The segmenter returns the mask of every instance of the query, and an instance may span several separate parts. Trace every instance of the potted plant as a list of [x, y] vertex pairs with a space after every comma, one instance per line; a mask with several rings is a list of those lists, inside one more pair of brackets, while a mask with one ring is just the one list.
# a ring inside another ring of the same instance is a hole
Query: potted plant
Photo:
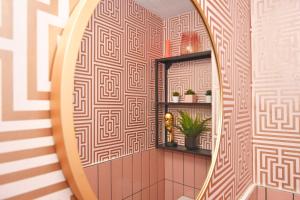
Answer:
[[185, 102], [192, 103], [196, 102], [197, 100], [197, 98], [194, 91], [192, 89], [188, 89], [185, 93]]
[[176, 91], [172, 93], [172, 100], [174, 103], [178, 103], [179, 102], [180, 94], [180, 93]]
[[211, 94], [212, 96], [212, 91], [211, 90], [207, 90], [205, 96], [205, 102], [207, 103], [211, 103], [212, 102], [212, 98]]
[[207, 122], [212, 118], [208, 118], [203, 120], [198, 116], [194, 119], [189, 115], [189, 113], [181, 111], [179, 111], [180, 117], [178, 120], [179, 124], [179, 126], [175, 126], [185, 135], [185, 147], [190, 150], [193, 150], [198, 149], [199, 141], [199, 136], [206, 131], [210, 130], [209, 129], [207, 125]]

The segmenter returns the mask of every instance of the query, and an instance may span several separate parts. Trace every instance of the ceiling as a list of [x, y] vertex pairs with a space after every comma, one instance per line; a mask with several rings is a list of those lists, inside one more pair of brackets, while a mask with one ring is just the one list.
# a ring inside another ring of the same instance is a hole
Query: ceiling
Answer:
[[159, 16], [162, 18], [166, 18], [177, 15], [184, 12], [195, 10], [195, 9], [191, 1], [189, 0], [136, 0], [134, 1], [150, 11]]

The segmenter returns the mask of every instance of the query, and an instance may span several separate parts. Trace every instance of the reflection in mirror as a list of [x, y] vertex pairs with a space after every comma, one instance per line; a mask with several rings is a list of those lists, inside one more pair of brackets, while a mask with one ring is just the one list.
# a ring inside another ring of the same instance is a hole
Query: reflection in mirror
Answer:
[[117, 199], [177, 199], [184, 196], [194, 200], [203, 185], [209, 169], [217, 138], [217, 123], [220, 110], [219, 104], [220, 100], [218, 73], [209, 37], [202, 19], [190, 0], [149, 0], [101, 0], [94, 11], [85, 30], [79, 51], [76, 65], [74, 83], [74, 123], [79, 155], [90, 184], [97, 197], [102, 200]]

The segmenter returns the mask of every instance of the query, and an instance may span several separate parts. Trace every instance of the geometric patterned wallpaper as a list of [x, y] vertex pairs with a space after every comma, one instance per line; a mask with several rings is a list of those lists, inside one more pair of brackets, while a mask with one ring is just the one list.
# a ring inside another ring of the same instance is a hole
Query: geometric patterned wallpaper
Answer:
[[287, 1], [281, 0], [272, 0], [266, 1], [252, 0], [252, 35], [253, 69], [253, 102], [254, 118], [253, 145], [255, 181], [257, 184], [278, 189], [300, 193], [300, 89], [300, 1], [296, 0]]
[[[9, 197], [28, 198], [48, 197], [48, 199], [67, 199], [72, 194], [60, 168], [53, 141], [49, 112], [49, 98], [50, 86], [49, 77], [57, 42], [57, 36], [61, 34], [70, 13], [76, 5], [77, 0], [26, 1], [10, 0], [0, 0], [0, 47], [1, 95], [0, 164], [1, 180], [7, 180], [0, 185], [0, 198], [4, 199]], [[252, 168], [251, 137], [251, 122], [250, 81], [247, 77], [251, 75], [250, 56], [250, 35], [248, 31], [250, 27], [250, 0], [213, 1], [209, 0], [198, 0], [205, 14], [211, 27], [221, 61], [224, 91], [224, 109], [223, 130], [221, 136], [221, 144], [215, 169], [206, 194], [207, 199], [237, 199], [252, 180]], [[279, 152], [282, 158], [289, 154], [288, 159], [281, 159], [280, 163], [292, 163], [290, 158], [295, 157], [296, 148], [281, 148]], [[115, 19], [125, 19], [124, 13], [114, 13]], [[295, 81], [299, 82], [299, 76], [294, 67], [293, 72]], [[291, 95], [290, 90], [285, 90], [281, 92], [287, 96]], [[149, 80], [153, 80], [153, 73], [147, 72]], [[293, 28], [297, 27], [298, 20], [293, 20]], [[153, 94], [154, 88], [148, 87], [149, 94]], [[289, 142], [288, 146], [298, 145], [296, 143]], [[296, 4], [290, 10], [300, 8]], [[294, 140], [298, 141], [297, 137], [292, 136]], [[297, 90], [293, 90], [291, 94], [295, 94]], [[293, 42], [293, 49], [297, 43]], [[291, 137], [292, 130], [287, 137]], [[124, 2], [122, 1], [109, 1], [113, 2]], [[156, 42], [152, 45], [160, 44]], [[297, 56], [291, 58], [295, 60]], [[85, 84], [89, 84], [89, 79]], [[295, 0], [290, 2], [299, 2]], [[284, 98], [281, 102], [285, 102]], [[296, 177], [297, 173], [293, 173]]]
[[252, 115], [251, 96], [251, 78], [252, 70], [251, 65], [250, 10], [250, 0], [213, 1], [211, 0], [200, 0], [198, 1], [206, 16], [217, 48], [218, 55], [220, 59], [222, 77], [223, 97], [223, 119], [222, 130], [220, 138], [220, 146], [218, 150], [217, 159], [210, 181], [204, 195], [204, 199], [230, 199], [234, 200], [239, 198], [245, 189], [251, 184], [253, 172], [252, 167], [252, 150], [251, 137], [252, 133], [251, 122]]
[[[205, 92], [212, 89], [212, 70], [211, 59], [206, 59], [204, 60], [200, 60], [178, 63], [173, 64], [168, 73], [169, 84], [169, 101], [171, 101], [173, 91], [177, 91], [181, 94], [180, 101], [184, 101], [184, 92], [189, 88], [193, 89], [196, 93], [198, 101], [205, 101]], [[210, 43], [209, 38], [201, 17], [197, 11], [189, 11], [176, 16], [174, 16], [164, 19], [164, 27], [163, 31], [164, 35], [164, 40], [170, 40], [171, 48], [171, 55], [176, 56], [180, 55], [181, 34], [188, 31], [196, 32], [199, 37], [199, 43], [200, 47], [199, 51], [203, 51], [210, 50]], [[203, 118], [209, 118], [212, 114], [211, 106], [205, 106], [201, 105], [190, 108], [188, 107], [178, 107], [170, 108], [170, 111], [175, 115], [175, 122], [178, 115], [178, 110], [185, 110], [195, 115], [199, 114]], [[211, 131], [200, 135], [200, 147], [206, 149], [212, 149], [212, 138]], [[175, 141], [184, 146], [184, 137], [178, 129], [175, 129]]]
[[49, 1], [15, 0], [0, 0], [0, 199], [70, 199], [72, 193], [64, 176], [56, 153], [55, 146], [52, 134], [52, 127], [50, 115], [50, 103], [49, 99], [51, 88], [51, 68], [57, 45], [57, 38], [61, 34], [70, 14], [78, 0], [53, 0]]
[[163, 23], [161, 19], [131, 0], [114, 1], [102, 0], [97, 6], [86, 28], [81, 44], [81, 48], [77, 60], [75, 76], [74, 101], [74, 115], [76, 135], [78, 143], [78, 149], [83, 166], [86, 166], [138, 152], [154, 147], [155, 141], [155, 135], [154, 84], [155, 80], [153, 60], [162, 57], [162, 32]]

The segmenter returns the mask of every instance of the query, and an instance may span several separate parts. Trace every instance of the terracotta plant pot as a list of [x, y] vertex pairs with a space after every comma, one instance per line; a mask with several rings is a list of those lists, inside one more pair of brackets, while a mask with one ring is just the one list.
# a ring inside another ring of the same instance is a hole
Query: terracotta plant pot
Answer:
[[185, 102], [189, 103], [193, 103], [197, 102], [197, 96], [195, 95], [185, 95]]
[[189, 150], [195, 150], [199, 148], [198, 146], [199, 144], [199, 136], [188, 136], [190, 137], [185, 136], [185, 147]]

